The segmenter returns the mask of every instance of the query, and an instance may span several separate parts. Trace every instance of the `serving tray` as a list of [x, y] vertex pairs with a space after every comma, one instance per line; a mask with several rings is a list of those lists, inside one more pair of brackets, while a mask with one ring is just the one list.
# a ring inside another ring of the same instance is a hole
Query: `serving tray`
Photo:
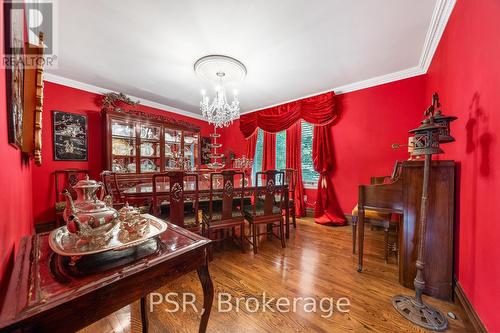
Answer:
[[90, 244], [78, 245], [79, 238], [75, 234], [68, 232], [67, 227], [63, 226], [52, 231], [49, 236], [49, 245], [54, 252], [62, 256], [74, 257], [76, 261], [80, 257], [87, 255], [99, 253], [112, 250], [117, 251], [136, 246], [141, 244], [152, 238], [157, 236], [166, 231], [168, 226], [166, 222], [148, 215], [142, 216], [148, 220], [149, 225], [143, 236], [132, 237], [125, 231], [120, 229], [121, 223], [117, 223], [111, 231], [112, 235], [109, 241], [103, 246], [94, 245]]

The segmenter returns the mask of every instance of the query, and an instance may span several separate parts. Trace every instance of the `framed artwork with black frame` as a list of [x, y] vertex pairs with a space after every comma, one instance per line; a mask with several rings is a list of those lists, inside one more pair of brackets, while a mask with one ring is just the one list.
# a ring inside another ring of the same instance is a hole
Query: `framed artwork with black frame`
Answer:
[[59, 161], [88, 161], [88, 121], [86, 115], [76, 114], [52, 110], [53, 140], [54, 160]]
[[24, 93], [25, 41], [24, 37], [25, 19], [23, 10], [13, 10], [13, 3], [9, 2], [4, 2], [4, 40], [5, 50], [4, 61], [6, 72], [6, 91], [7, 103], [8, 125], [8, 139], [9, 143], [19, 148], [22, 148], [23, 142]]

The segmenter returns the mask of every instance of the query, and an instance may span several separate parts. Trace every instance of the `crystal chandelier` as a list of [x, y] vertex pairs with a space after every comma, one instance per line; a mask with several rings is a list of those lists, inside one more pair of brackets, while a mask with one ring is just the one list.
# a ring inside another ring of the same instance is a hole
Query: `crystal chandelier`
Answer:
[[[240, 108], [236, 89], [234, 92], [233, 101], [229, 104], [226, 97], [225, 90], [222, 85], [216, 86], [216, 93], [212, 103], [204, 90], [202, 90], [202, 99], [200, 103], [200, 110], [202, 111], [202, 115], [209, 123], [214, 125], [214, 127], [226, 127], [233, 123], [233, 120], [238, 119]], [[222, 72], [218, 72], [217, 75], [226, 75]]]
[[203, 117], [216, 128], [228, 127], [234, 120], [239, 118], [240, 107], [236, 89], [234, 92], [232, 102], [228, 102], [224, 86], [228, 82], [234, 83], [243, 80], [247, 73], [246, 67], [239, 61], [231, 57], [220, 55], [210, 55], [201, 58], [196, 61], [194, 65], [194, 69], [197, 75], [203, 79], [216, 84], [215, 95], [212, 101], [203, 89], [202, 92], [202, 98], [200, 104], [200, 109]]

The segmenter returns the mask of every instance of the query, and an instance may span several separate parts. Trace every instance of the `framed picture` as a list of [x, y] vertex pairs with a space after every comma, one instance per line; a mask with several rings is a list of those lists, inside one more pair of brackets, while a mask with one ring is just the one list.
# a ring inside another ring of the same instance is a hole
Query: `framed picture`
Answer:
[[211, 148], [210, 146], [211, 142], [211, 138], [209, 137], [201, 137], [201, 164], [204, 165], [209, 164], [211, 160], [210, 161]]
[[88, 161], [88, 125], [87, 116], [59, 111], [52, 111], [53, 129], [53, 140], [54, 160], [59, 161]]
[[7, 102], [8, 124], [8, 142], [22, 149], [23, 141], [23, 126], [24, 104], [24, 60], [25, 52], [24, 48], [25, 42], [24, 35], [25, 19], [23, 10], [12, 10], [13, 3], [4, 2], [4, 30], [5, 54], [4, 61], [6, 61], [6, 90]]

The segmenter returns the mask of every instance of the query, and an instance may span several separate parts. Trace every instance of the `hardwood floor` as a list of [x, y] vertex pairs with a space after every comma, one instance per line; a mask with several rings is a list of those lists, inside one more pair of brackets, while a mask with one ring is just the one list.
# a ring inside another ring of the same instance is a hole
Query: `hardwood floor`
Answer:
[[[259, 253], [255, 256], [249, 249], [244, 255], [233, 243], [226, 243], [224, 249], [218, 248], [214, 251], [214, 260], [209, 266], [215, 290], [215, 297], [207, 332], [428, 332], [404, 320], [392, 307], [391, 296], [398, 294], [413, 294], [412, 290], [404, 288], [398, 284], [396, 259], [392, 256], [388, 264], [383, 263], [383, 232], [366, 229], [365, 254], [365, 269], [363, 273], [356, 273], [356, 257], [351, 250], [351, 227], [327, 227], [314, 224], [311, 219], [298, 220], [297, 230], [292, 230], [286, 249], [282, 249], [278, 239], [262, 239], [259, 245]], [[189, 304], [185, 312], [170, 313], [165, 310], [173, 309], [173, 305], [164, 302], [154, 307], [154, 312], [149, 313], [150, 332], [197, 332], [200, 315]], [[130, 327], [130, 313], [135, 320], [138, 315], [138, 303], [135, 303], [80, 331], [86, 333], [95, 332], [116, 333], [136, 331], [138, 327]], [[272, 310], [277, 310], [276, 298], [286, 297], [292, 302], [293, 297], [311, 297], [317, 301], [317, 313], [310, 313], [303, 309], [307, 300], [297, 302], [297, 312], [262, 312], [262, 295], [265, 291], [267, 299], [275, 298], [271, 305]], [[195, 272], [161, 288], [158, 292], [164, 294], [171, 292], [196, 294], [196, 308], [202, 309], [202, 290]], [[457, 320], [449, 319], [450, 327], [447, 332], [473, 332], [472, 326], [464, 318], [463, 308], [451, 303], [425, 298], [428, 302], [446, 313], [451, 311], [457, 316]], [[332, 317], [323, 318], [329, 305], [326, 300], [322, 311], [319, 301], [324, 297], [338, 299], [345, 296], [350, 302], [349, 313], [339, 313], [335, 307]], [[233, 312], [217, 312], [218, 293], [228, 293], [232, 295]], [[235, 311], [237, 296], [246, 299], [253, 296], [260, 300], [260, 310], [254, 313], [255, 301], [249, 301], [250, 308], [246, 309], [244, 301], [239, 302], [239, 312]], [[183, 296], [170, 298], [181, 302]]]

